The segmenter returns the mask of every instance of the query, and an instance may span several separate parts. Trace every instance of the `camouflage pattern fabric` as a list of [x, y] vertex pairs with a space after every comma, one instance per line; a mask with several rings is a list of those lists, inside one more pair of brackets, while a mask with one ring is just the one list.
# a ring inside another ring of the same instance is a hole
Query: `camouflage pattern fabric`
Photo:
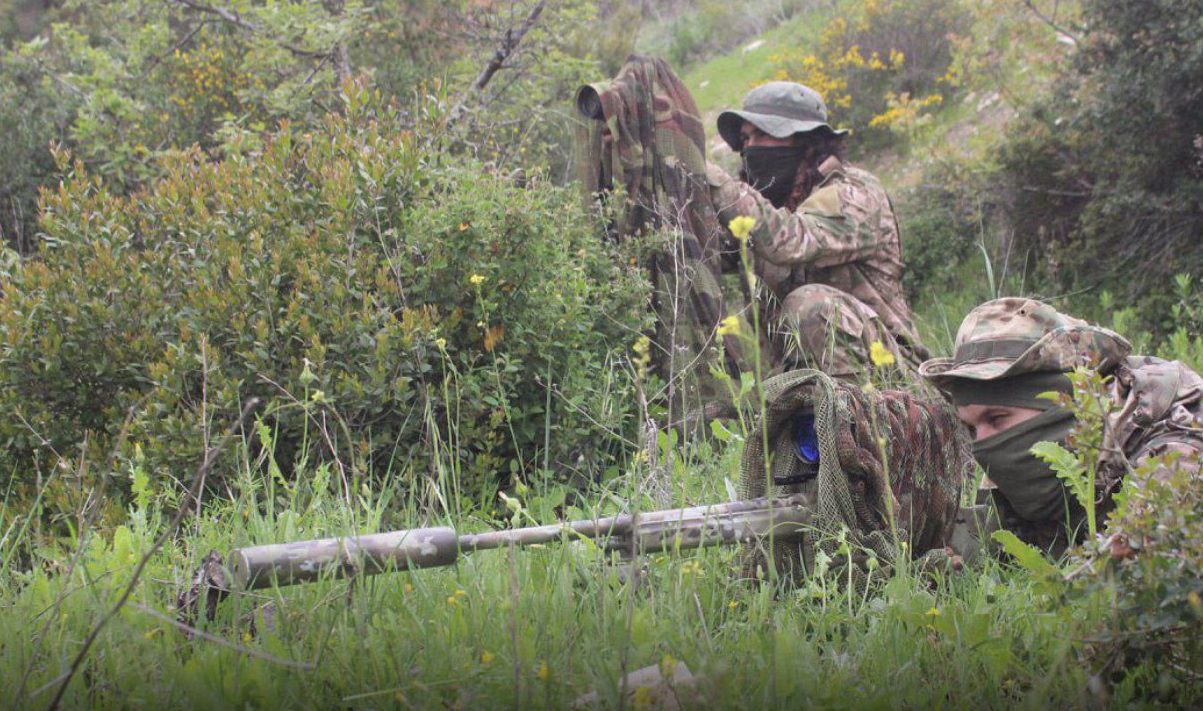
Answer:
[[[904, 296], [901, 280], [904, 267], [898, 226], [889, 197], [874, 176], [830, 157], [819, 169], [824, 179], [795, 211], [775, 207], [756, 190], [712, 167], [708, 173], [714, 202], [725, 225], [736, 216], [752, 216], [756, 222], [750, 234], [758, 275], [781, 306], [772, 318], [787, 329], [802, 316], [797, 307], [806, 302], [789, 296], [803, 285], [824, 285], [849, 295], [864, 307], [857, 309], [861, 321], [878, 320], [890, 335], [900, 363], [914, 369], [928, 355], [913, 326], [911, 312]], [[864, 370], [869, 364], [855, 348], [840, 354], [846, 361], [835, 364], [836, 372]], [[848, 333], [855, 341], [861, 334]]]
[[[968, 314], [958, 330], [953, 357], [931, 359], [922, 365], [919, 372], [938, 387], [954, 378], [989, 381], [1035, 372], [1068, 371], [1079, 366], [1092, 367], [1109, 378], [1110, 397], [1115, 406], [1105, 423], [1102, 458], [1096, 476], [1097, 510], [1100, 522], [1114, 507], [1113, 497], [1131, 471], [1147, 459], [1174, 451], [1182, 455], [1176, 466], [1191, 467], [1201, 487], [1200, 460], [1203, 453], [1203, 378], [1185, 365], [1149, 356], [1130, 355], [1131, 345], [1115, 332], [1060, 313], [1050, 305], [1028, 298], [1004, 298], [983, 303]], [[1001, 524], [1027, 542], [1059, 556], [1072, 542], [1066, 532], [1074, 532], [1074, 542], [1083, 534], [1085, 513], [1075, 501], [1071, 501], [1069, 520], [1028, 521], [1019, 517], [997, 489], [989, 488], [989, 495], [995, 504]]]
[[[818, 370], [798, 370], [772, 377], [764, 383], [766, 406], [764, 418], [748, 439], [742, 461], [743, 494], [748, 497], [817, 492], [819, 531], [801, 542], [775, 542], [770, 551], [751, 547], [745, 554], [745, 573], [760, 578], [770, 571], [795, 581], [812, 571], [818, 551], [823, 551], [835, 566], [843, 562], [836, 554], [841, 531], [853, 550], [853, 582], [862, 585], [873, 570], [885, 576], [896, 563], [895, 540], [907, 545], [913, 557], [921, 558], [934, 551], [941, 556], [950, 538], [963, 486], [975, 469], [965, 432], [945, 404], [926, 401], [901, 391], [862, 391], [859, 387], [836, 381]], [[800, 414], [813, 414], [821, 454], [816, 477], [802, 483], [781, 485], [772, 483], [797, 477], [805, 465], [796, 454], [795, 424]]]
[[577, 94], [577, 108], [587, 119], [578, 136], [580, 177], [588, 202], [617, 190], [624, 200], [617, 223], [611, 227], [618, 240], [644, 232], [659, 231], [667, 236], [668, 243], [651, 264], [657, 325], [653, 351], [658, 370], [669, 380], [690, 373], [686, 380], [705, 381], [721, 339], [728, 373], [737, 378], [744, 364], [739, 341], [734, 334], [718, 338], [715, 329], [727, 315], [719, 283], [722, 233], [705, 178], [705, 137], [699, 111], [689, 92], [663, 60], [632, 56], [612, 81], [582, 87]]
[[974, 380], [991, 380], [1024, 373], [1056, 370], [1067, 371], [1081, 365], [1091, 366], [1103, 372], [1111, 371], [1131, 352], [1131, 345], [1115, 332], [1060, 313], [1051, 306], [1030, 298], [1008, 297], [986, 302], [973, 309], [963, 320], [955, 339], [953, 357], [928, 359], [920, 368], [920, 375], [939, 385], [948, 378], [962, 378]]
[[834, 378], [855, 382], [862, 377], [870, 361], [873, 342], [879, 342], [894, 356], [899, 380], [914, 383], [915, 366], [909, 352], [899, 347], [893, 336], [872, 309], [848, 293], [827, 285], [807, 284], [791, 291], [778, 309], [779, 317], [769, 323], [771, 346], [782, 350], [773, 360], [783, 364], [785, 369], [810, 368], [821, 370]]

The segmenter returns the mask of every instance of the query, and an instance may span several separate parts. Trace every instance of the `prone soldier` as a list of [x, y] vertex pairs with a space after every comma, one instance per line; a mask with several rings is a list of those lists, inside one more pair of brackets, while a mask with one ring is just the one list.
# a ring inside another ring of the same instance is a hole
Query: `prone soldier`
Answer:
[[1095, 484], [1096, 510], [1101, 517], [1115, 507], [1114, 496], [1125, 480], [1147, 460], [1176, 451], [1176, 461], [1158, 465], [1146, 476], [1167, 476], [1171, 467], [1188, 467], [1197, 486], [1203, 448], [1203, 378], [1180, 362], [1130, 353], [1131, 345], [1119, 334], [1066, 315], [1041, 302], [1025, 298], [1002, 298], [979, 305], [966, 316], [957, 333], [953, 357], [927, 360], [919, 373], [949, 397], [974, 440], [973, 455], [987, 474], [984, 493], [994, 501], [1000, 524], [1027, 542], [1058, 556], [1085, 536], [1085, 511], [1050, 467], [1030, 452], [1033, 445], [1041, 441], [1064, 442], [1076, 423], [1071, 411], [1040, 395], [1046, 392], [1070, 393], [1071, 383], [1065, 373], [1086, 365], [1106, 377], [1111, 407], [1105, 420]]

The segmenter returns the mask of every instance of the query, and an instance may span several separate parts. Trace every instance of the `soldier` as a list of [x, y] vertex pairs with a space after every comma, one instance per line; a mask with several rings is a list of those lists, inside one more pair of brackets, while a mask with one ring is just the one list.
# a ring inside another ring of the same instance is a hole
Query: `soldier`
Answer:
[[844, 130], [834, 130], [827, 122], [827, 111], [820, 94], [798, 83], [777, 81], [758, 86], [746, 95], [741, 111], [724, 111], [718, 118], [718, 131], [729, 146], [742, 155], [741, 179], [737, 181], [713, 164], [708, 170], [712, 199], [724, 225], [742, 215], [755, 219], [749, 237], [756, 273], [771, 293], [764, 307], [775, 357], [786, 369], [809, 364], [837, 378], [855, 378], [870, 361], [870, 345], [877, 340], [892, 352], [900, 366], [913, 370], [928, 354], [916, 335], [901, 284], [903, 268], [899, 230], [889, 197], [874, 176], [844, 161]]
[[[1095, 485], [1099, 521], [1114, 507], [1113, 496], [1131, 471], [1149, 458], [1177, 450], [1182, 455], [1171, 465], [1189, 467], [1198, 475], [1203, 439], [1203, 378], [1179, 362], [1130, 354], [1131, 344], [1114, 332], [1059, 313], [1049, 305], [1027, 298], [1004, 298], [983, 303], [968, 314], [957, 332], [954, 357], [931, 359], [921, 365], [920, 374], [948, 396], [974, 440], [974, 456], [989, 477], [982, 483], [990, 492], [1002, 525], [1024, 540], [1056, 555], [1083, 537], [1085, 513], [1049, 466], [1029, 452], [1040, 441], [1063, 442], [1076, 421], [1068, 409], [1038, 395], [1049, 391], [1069, 393], [1072, 385], [1064, 373], [1085, 364], [1106, 377], [1114, 406], [1106, 419]], [[1164, 466], [1151, 476], [1165, 472]]]

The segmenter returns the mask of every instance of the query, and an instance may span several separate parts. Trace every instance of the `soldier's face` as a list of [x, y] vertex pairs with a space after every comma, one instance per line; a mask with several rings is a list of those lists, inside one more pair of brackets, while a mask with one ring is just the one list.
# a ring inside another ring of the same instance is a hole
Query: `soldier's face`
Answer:
[[745, 121], [740, 130], [741, 139], [744, 147], [760, 147], [783, 146], [793, 145], [795, 137], [777, 138], [761, 130], [749, 122]]
[[972, 404], [959, 406], [957, 410], [958, 417], [970, 430], [975, 441], [979, 441], [991, 436], [1007, 430], [1041, 413], [1040, 410], [1022, 407], [998, 405], [986, 405]]

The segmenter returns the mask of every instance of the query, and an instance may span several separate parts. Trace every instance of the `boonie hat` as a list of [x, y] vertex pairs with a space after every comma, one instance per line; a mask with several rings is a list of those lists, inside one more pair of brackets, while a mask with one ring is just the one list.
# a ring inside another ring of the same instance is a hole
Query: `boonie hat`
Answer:
[[718, 131], [727, 144], [735, 151], [740, 151], [744, 145], [739, 131], [745, 120], [766, 133], [777, 138], [785, 138], [794, 134], [825, 128], [840, 136], [848, 134], [847, 129], [835, 130], [829, 125], [827, 108], [819, 93], [799, 83], [784, 81], [773, 81], [754, 88], [745, 95], [742, 110], [728, 110], [720, 114], [717, 120]]
[[986, 302], [971, 310], [961, 324], [956, 337], [953, 358], [932, 358], [920, 365], [919, 374], [938, 385], [949, 378], [992, 380], [1040, 371], [1068, 371], [1080, 365], [1088, 365], [1104, 371], [1111, 369], [1131, 352], [1131, 344], [1115, 332], [1060, 313], [1050, 305], [1033, 299], [1009, 297]]

